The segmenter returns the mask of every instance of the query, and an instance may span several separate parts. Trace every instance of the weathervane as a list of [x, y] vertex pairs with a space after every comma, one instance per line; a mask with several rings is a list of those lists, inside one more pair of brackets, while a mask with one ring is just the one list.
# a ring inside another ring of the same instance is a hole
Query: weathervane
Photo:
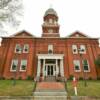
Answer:
[[54, 7], [52, 6], [54, 5], [50, 4], [50, 8]]

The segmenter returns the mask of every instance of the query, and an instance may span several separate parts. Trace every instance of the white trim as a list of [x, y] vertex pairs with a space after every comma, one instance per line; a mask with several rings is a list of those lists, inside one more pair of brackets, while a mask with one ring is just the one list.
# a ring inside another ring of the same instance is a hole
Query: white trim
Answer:
[[65, 54], [37, 54], [39, 60], [40, 59], [63, 59], [64, 55]]

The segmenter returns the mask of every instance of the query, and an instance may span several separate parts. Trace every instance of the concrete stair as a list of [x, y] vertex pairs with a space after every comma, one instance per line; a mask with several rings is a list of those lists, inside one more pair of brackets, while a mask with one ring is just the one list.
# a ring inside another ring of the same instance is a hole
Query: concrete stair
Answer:
[[36, 91], [33, 93], [34, 97], [34, 100], [67, 100], [67, 94], [63, 83], [57, 82], [40, 82], [42, 83], [37, 83]]
[[56, 81], [56, 80], [55, 76], [48, 76], [44, 78], [44, 81], [48, 82], [52, 82]]

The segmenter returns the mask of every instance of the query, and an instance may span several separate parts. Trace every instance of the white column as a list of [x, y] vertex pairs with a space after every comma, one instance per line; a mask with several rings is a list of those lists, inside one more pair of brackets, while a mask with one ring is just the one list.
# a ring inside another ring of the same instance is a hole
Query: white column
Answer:
[[64, 76], [64, 68], [63, 63], [63, 59], [60, 59], [60, 70], [61, 76]]
[[41, 61], [42, 60], [38, 59], [38, 64], [37, 73], [37, 77], [40, 77], [41, 65]]
[[46, 75], [45, 66], [45, 59], [43, 59], [43, 71], [42, 69], [43, 73], [43, 77], [44, 76]]
[[56, 73], [54, 74], [58, 75], [59, 71], [58, 66], [58, 59], [56, 59]]

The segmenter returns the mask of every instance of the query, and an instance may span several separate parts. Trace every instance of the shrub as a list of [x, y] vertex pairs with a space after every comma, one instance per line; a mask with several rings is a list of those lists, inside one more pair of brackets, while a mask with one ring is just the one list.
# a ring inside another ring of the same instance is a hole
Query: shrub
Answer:
[[0, 77], [0, 80], [5, 80], [5, 77]]
[[83, 77], [79, 77], [79, 80], [83, 80]]
[[73, 75], [70, 75], [69, 80], [73, 80]]
[[22, 78], [23, 77], [19, 76], [18, 80], [22, 80]]
[[14, 78], [12, 77], [9, 79], [14, 80]]
[[92, 80], [91, 76], [90, 78], [89, 76], [88, 80]]
[[32, 77], [31, 76], [27, 76], [26, 80], [32, 80]]
[[97, 80], [100, 80], [100, 77], [97, 77]]

